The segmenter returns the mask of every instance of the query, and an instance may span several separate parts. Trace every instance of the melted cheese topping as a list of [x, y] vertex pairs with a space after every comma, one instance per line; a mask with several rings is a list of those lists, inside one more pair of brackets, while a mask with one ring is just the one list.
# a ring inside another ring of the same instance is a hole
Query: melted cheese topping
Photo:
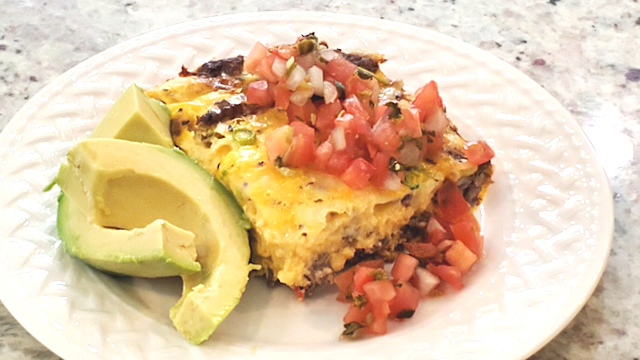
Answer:
[[[275, 279], [291, 287], [307, 287], [317, 279], [342, 269], [346, 261], [353, 257], [357, 249], [370, 253], [384, 246], [392, 249], [400, 240], [400, 230], [415, 215], [431, 209], [431, 200], [440, 183], [447, 177], [455, 181], [461, 177], [472, 174], [477, 168], [444, 156], [435, 164], [422, 163], [419, 175], [419, 187], [412, 191], [406, 187], [393, 191], [369, 187], [354, 191], [335, 176], [309, 169], [276, 168], [269, 162], [264, 144], [265, 135], [277, 127], [289, 123], [285, 112], [272, 109], [261, 114], [235, 119], [216, 126], [203, 133], [194, 130], [197, 117], [205, 113], [213, 102], [233, 96], [234, 92], [217, 92], [201, 93], [202, 86], [196, 78], [177, 82], [181, 90], [171, 90], [171, 81], [148, 93], [166, 101], [172, 112], [172, 119], [181, 123], [183, 131], [173, 136], [176, 144], [230, 188], [253, 225], [252, 261], [258, 263]], [[241, 146], [233, 140], [232, 129], [248, 129], [256, 134], [256, 144]], [[464, 142], [453, 130], [445, 137], [450, 144], [461, 147]], [[189, 90], [189, 84], [196, 88]]]

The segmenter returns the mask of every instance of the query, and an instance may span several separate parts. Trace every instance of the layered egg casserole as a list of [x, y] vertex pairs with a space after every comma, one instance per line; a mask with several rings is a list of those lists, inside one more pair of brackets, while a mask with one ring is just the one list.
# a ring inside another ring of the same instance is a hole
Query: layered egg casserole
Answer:
[[[490, 162], [469, 161], [465, 141], [446, 117], [444, 107], [437, 104], [429, 114], [417, 100], [426, 93], [410, 95], [403, 90], [401, 82], [388, 80], [378, 68], [383, 56], [375, 54], [351, 54], [331, 49], [312, 35], [306, 35], [293, 44], [269, 48], [257, 44], [248, 56], [209, 61], [193, 72], [183, 69], [179, 76], [147, 91], [147, 95], [165, 103], [171, 111], [171, 131], [174, 143], [229, 188], [252, 223], [250, 234], [252, 262], [261, 266], [261, 273], [270, 279], [295, 289], [299, 296], [320, 283], [327, 282], [347, 266], [361, 259], [376, 257], [392, 260], [404, 242], [423, 237], [429, 218], [434, 210], [434, 195], [446, 179], [455, 182], [471, 207], [479, 204], [490, 182], [493, 169]], [[312, 144], [304, 144], [300, 134], [311, 134]]]

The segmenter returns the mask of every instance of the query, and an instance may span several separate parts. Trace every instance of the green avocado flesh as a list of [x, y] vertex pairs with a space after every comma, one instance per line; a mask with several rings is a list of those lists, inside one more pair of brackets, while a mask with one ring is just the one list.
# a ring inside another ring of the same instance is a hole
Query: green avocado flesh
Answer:
[[110, 138], [149, 143], [167, 147], [173, 147], [173, 143], [169, 128], [170, 118], [170, 112], [166, 105], [148, 97], [141, 88], [133, 83], [116, 101], [98, 125], [91, 135], [91, 138]]
[[196, 250], [194, 244], [195, 237], [193, 233], [181, 229], [163, 220], [157, 220], [140, 229], [124, 230], [102, 227], [88, 221], [87, 216], [71, 201], [62, 193], [58, 200], [58, 218], [57, 222], [58, 232], [67, 252], [71, 255], [100, 270], [115, 274], [151, 278], [184, 275], [192, 274], [201, 270], [201, 266], [196, 260]]
[[67, 198], [97, 226], [129, 230], [146, 227], [157, 219], [162, 219], [178, 228], [193, 233], [197, 257], [202, 269], [190, 275], [183, 275], [183, 294], [179, 301], [170, 311], [170, 316], [176, 328], [192, 343], [198, 344], [207, 339], [238, 302], [246, 286], [248, 275], [252, 267], [249, 263], [250, 251], [247, 232], [250, 224], [235, 199], [227, 189], [193, 160], [178, 149], [123, 140], [94, 138], [78, 142], [67, 154], [68, 163], [61, 166], [56, 181]]

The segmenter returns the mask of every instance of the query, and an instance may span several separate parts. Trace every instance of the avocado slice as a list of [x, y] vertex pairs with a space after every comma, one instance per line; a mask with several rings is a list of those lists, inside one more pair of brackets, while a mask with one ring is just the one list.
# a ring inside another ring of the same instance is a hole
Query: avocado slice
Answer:
[[63, 192], [58, 199], [58, 210], [57, 225], [58, 233], [68, 253], [97, 269], [114, 274], [150, 278], [174, 276], [191, 274], [201, 270], [201, 266], [196, 260], [196, 250], [194, 244], [195, 234], [181, 229], [161, 219], [156, 220], [143, 228], [130, 230], [124, 230], [102, 227], [88, 221], [87, 217]]
[[131, 84], [116, 101], [92, 133], [90, 138], [110, 138], [149, 143], [167, 147], [174, 147], [170, 131], [170, 111], [166, 105], [156, 100], [149, 98], [142, 89], [135, 84]]
[[160, 146], [115, 139], [95, 139], [80, 140], [67, 154], [68, 164], [62, 164], [56, 181], [62, 190], [92, 222], [99, 226], [125, 229], [142, 228], [157, 219], [163, 219], [180, 228], [192, 232], [195, 236], [195, 245], [202, 270], [193, 274], [183, 276], [183, 294], [179, 301], [170, 311], [170, 316], [176, 328], [192, 343], [198, 344], [207, 339], [238, 302], [246, 286], [248, 274], [254, 267], [249, 263], [250, 251], [247, 232], [250, 224], [236, 200], [226, 188], [192, 159], [176, 148], [169, 149]]

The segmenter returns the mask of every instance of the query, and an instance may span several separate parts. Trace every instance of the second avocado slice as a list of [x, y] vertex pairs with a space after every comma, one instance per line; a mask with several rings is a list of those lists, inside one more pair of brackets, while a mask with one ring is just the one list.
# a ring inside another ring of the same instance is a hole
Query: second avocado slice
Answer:
[[59, 196], [58, 202], [57, 223], [58, 233], [68, 253], [97, 269], [114, 274], [151, 278], [191, 274], [201, 270], [201, 266], [196, 260], [196, 250], [194, 244], [194, 234], [174, 226], [166, 221], [159, 219], [140, 229], [125, 230], [101, 227], [88, 221], [87, 216], [64, 193]]
[[62, 165], [56, 181], [66, 195], [98, 226], [128, 229], [144, 227], [157, 219], [163, 219], [178, 227], [194, 234], [198, 260], [203, 270], [183, 277], [183, 293], [181, 299], [170, 311], [170, 316], [177, 329], [192, 343], [198, 344], [207, 339], [238, 302], [246, 286], [248, 274], [254, 267], [249, 263], [250, 253], [247, 231], [250, 225], [236, 200], [224, 186], [193, 160], [177, 149], [168, 149], [160, 146], [113, 139], [88, 139], [78, 143], [67, 153], [68, 164]]

